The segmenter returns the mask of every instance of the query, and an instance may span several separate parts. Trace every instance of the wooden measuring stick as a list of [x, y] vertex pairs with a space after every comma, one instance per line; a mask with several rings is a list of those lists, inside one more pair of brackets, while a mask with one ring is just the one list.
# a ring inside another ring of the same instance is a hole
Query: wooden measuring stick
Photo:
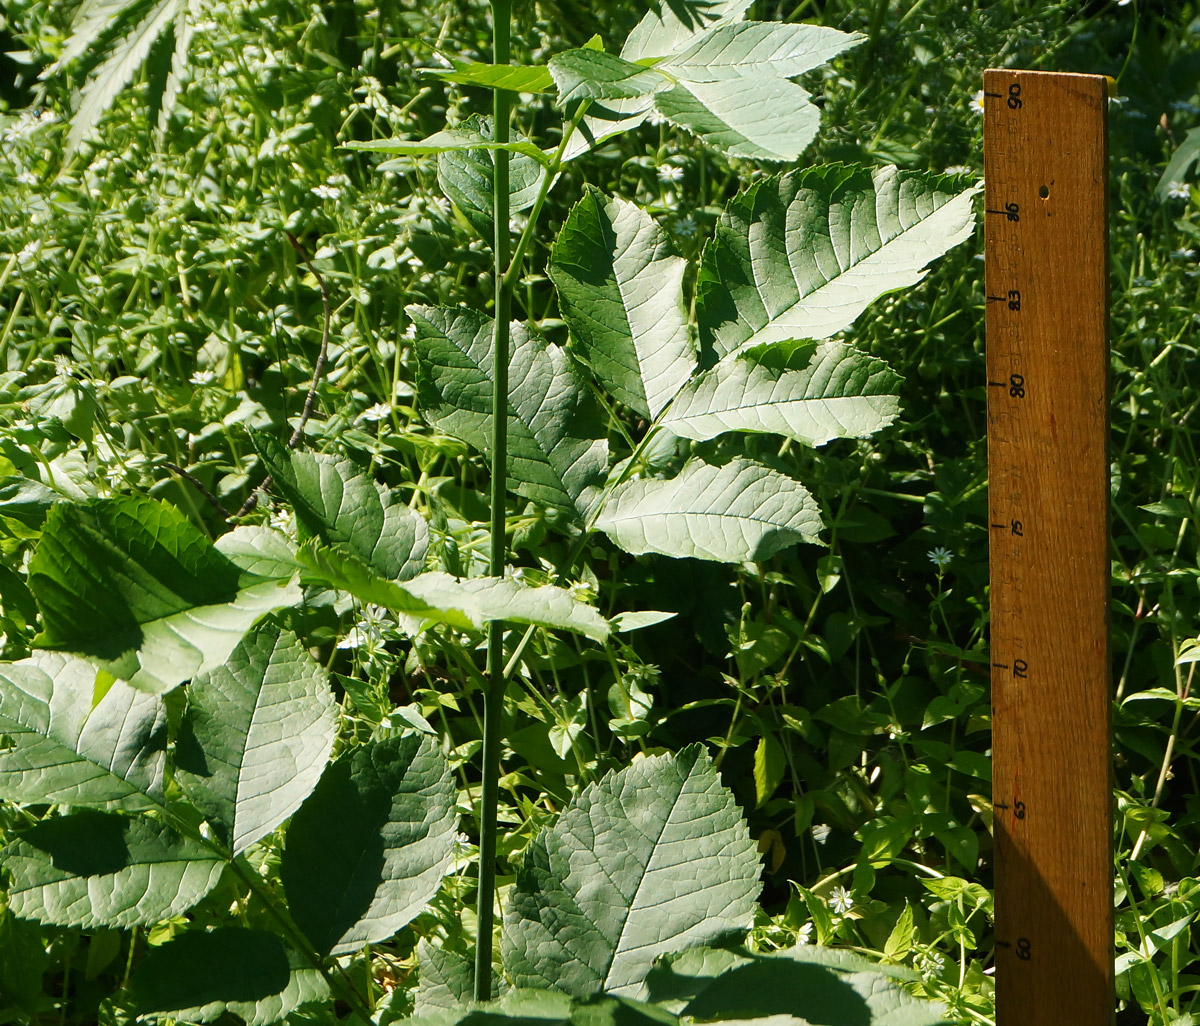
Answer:
[[1102, 76], [998, 70], [984, 74], [985, 255], [988, 400], [992, 726], [996, 936], [995, 973], [998, 1026], [1109, 1026], [1114, 1016], [1109, 634], [1108, 292], [1106, 81]]

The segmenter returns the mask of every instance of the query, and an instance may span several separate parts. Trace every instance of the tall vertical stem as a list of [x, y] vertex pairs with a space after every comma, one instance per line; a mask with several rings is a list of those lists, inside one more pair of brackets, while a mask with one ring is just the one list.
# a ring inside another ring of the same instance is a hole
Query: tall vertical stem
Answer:
[[[509, 153], [499, 148], [494, 153], [494, 194], [493, 198], [495, 307], [494, 311], [491, 469], [490, 574], [502, 576], [506, 561], [505, 532], [509, 331], [511, 288], [505, 278], [510, 256]], [[480, 807], [480, 836], [477, 937], [474, 988], [476, 1001], [485, 1001], [491, 997], [493, 919], [495, 899], [497, 812], [500, 751], [500, 726], [505, 686], [502, 621], [491, 621], [488, 633], [488, 688], [484, 713], [483, 771]], [[492, 0], [493, 24], [493, 64], [509, 63], [511, 0]], [[509, 142], [510, 93], [496, 88], [493, 107], [494, 138], [497, 143]]]

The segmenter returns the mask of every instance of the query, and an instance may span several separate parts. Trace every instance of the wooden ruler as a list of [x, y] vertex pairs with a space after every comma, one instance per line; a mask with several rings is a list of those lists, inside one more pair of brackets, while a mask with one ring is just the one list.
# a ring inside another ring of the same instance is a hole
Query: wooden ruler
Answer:
[[985, 250], [988, 422], [996, 942], [995, 975], [998, 1026], [1109, 1026], [1114, 1018], [1112, 840], [1110, 764], [1108, 371], [1107, 82], [1100, 76], [988, 69], [984, 76]]

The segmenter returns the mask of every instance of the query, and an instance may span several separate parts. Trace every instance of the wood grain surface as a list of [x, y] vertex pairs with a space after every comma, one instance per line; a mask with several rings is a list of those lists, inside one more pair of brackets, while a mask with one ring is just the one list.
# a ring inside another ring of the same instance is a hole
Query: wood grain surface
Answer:
[[1100, 76], [989, 69], [984, 75], [985, 255], [987, 350], [992, 720], [996, 933], [997, 1026], [1108, 1026], [1114, 1021], [1109, 636], [1109, 400], [1106, 80]]

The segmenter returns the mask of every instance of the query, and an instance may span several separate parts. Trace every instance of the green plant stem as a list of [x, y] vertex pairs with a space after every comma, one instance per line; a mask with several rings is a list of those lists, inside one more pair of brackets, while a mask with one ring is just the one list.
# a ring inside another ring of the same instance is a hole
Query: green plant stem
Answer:
[[[495, 153], [493, 200], [495, 305], [494, 313], [490, 517], [490, 574], [502, 577], [506, 560], [505, 524], [507, 472], [507, 439], [509, 320], [513, 285], [509, 273], [510, 224], [509, 153], [498, 148]], [[491, 998], [492, 935], [495, 898], [498, 788], [500, 765], [500, 730], [505, 684], [503, 649], [504, 623], [498, 620], [489, 624], [487, 648], [488, 688], [485, 699], [480, 816], [479, 874], [474, 992], [477, 1002]], [[509, 64], [511, 0], [492, 0], [493, 26], [493, 64]], [[509, 142], [510, 94], [498, 88], [493, 94], [494, 140], [501, 144]]]

